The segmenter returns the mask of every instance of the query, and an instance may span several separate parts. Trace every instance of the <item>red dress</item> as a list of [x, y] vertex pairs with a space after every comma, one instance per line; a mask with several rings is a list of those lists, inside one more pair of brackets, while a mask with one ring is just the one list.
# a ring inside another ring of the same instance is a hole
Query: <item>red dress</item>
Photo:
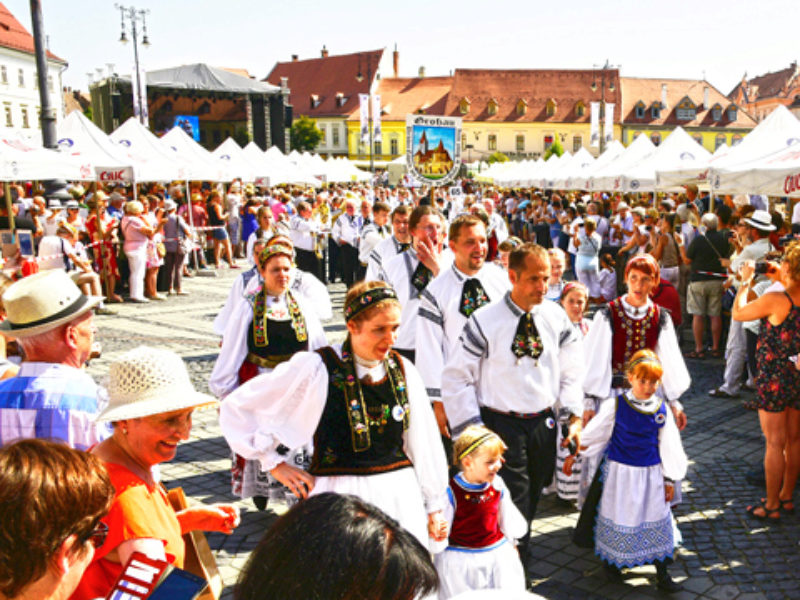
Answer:
[[107, 233], [105, 233], [105, 239], [100, 245], [100, 233], [98, 227], [98, 219], [96, 214], [91, 214], [87, 219], [85, 225], [87, 231], [93, 244], [99, 244], [94, 247], [94, 265], [95, 269], [98, 273], [102, 273], [102, 267], [100, 259], [102, 252], [102, 258], [108, 273], [118, 279], [120, 277], [117, 265], [116, 254], [116, 249], [110, 232], [108, 232], [109, 226], [112, 220], [106, 215], [102, 222], [102, 224]]

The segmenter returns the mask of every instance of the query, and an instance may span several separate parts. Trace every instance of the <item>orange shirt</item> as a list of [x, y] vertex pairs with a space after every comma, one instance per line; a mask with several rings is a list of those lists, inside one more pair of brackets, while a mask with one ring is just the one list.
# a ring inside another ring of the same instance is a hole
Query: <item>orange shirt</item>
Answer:
[[109, 513], [103, 520], [109, 527], [108, 535], [103, 545], [96, 552], [71, 600], [93, 600], [97, 598], [104, 598], [122, 571], [123, 565], [106, 559], [106, 555], [127, 540], [146, 538], [163, 540], [167, 561], [178, 567], [183, 567], [185, 548], [178, 519], [167, 498], [167, 493], [160, 484], [150, 489], [145, 482], [126, 468], [118, 464], [106, 463], [107, 470], [116, 492], [115, 498]]

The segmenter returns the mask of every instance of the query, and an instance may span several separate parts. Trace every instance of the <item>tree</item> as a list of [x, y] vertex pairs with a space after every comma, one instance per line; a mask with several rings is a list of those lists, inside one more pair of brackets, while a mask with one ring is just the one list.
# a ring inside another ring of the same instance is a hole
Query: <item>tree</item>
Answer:
[[247, 145], [251, 140], [250, 136], [246, 128], [240, 128], [242, 127], [236, 129], [233, 137], [239, 146], [243, 147]]
[[493, 164], [497, 162], [506, 162], [509, 160], [508, 156], [498, 151], [494, 151], [488, 158], [488, 163]]
[[301, 116], [293, 121], [290, 132], [290, 142], [291, 148], [300, 152], [306, 150], [313, 151], [322, 139], [322, 133], [316, 125], [315, 121], [306, 116]]
[[548, 159], [554, 154], [559, 157], [563, 155], [564, 151], [558, 138], [556, 138], [547, 150], [544, 155], [544, 160]]

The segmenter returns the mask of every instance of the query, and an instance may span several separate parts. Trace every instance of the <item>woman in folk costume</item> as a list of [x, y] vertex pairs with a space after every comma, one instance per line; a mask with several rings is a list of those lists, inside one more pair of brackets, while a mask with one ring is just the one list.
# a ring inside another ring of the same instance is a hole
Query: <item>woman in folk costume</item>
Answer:
[[[402, 313], [395, 291], [383, 282], [370, 282], [354, 284], [345, 299], [345, 318], [348, 336], [343, 344], [298, 354], [271, 372], [262, 374], [232, 392], [222, 404], [219, 421], [224, 435], [236, 453], [259, 461], [262, 468], [291, 489], [299, 497], [326, 492], [353, 494], [379, 507], [427, 546], [429, 536], [441, 541], [447, 536], [442, 511], [447, 501], [447, 466], [438, 429], [425, 387], [413, 364], [391, 350]], [[287, 450], [313, 441], [314, 450], [308, 473], [291, 464]]]
[[[677, 592], [683, 587], [671, 579], [666, 566], [671, 562], [675, 545], [673, 522], [670, 506], [678, 481], [685, 476], [688, 463], [672, 412], [655, 392], [665, 371], [652, 350], [640, 350], [634, 354], [626, 367], [626, 379], [630, 385], [628, 390], [602, 403], [598, 413], [584, 430], [581, 440], [583, 457], [601, 457], [600, 473], [593, 484], [593, 492], [584, 504], [578, 529], [586, 531], [583, 526], [592, 528], [595, 553], [604, 561], [604, 567], [609, 580], [622, 582], [621, 568], [652, 564], [656, 565], [658, 589], [668, 592]], [[570, 455], [565, 462], [563, 472], [570, 474], [575, 457]], [[576, 531], [576, 543], [586, 546], [588, 541]], [[599, 505], [595, 496], [600, 485]]]
[[[289, 289], [294, 251], [289, 241], [282, 237], [277, 243], [265, 245], [257, 258], [263, 283], [254, 278], [245, 290], [245, 301], [235, 305], [225, 327], [221, 349], [210, 378], [209, 389], [222, 400], [239, 386], [259, 374], [272, 371], [278, 365], [289, 360], [297, 352], [324, 347], [327, 343], [322, 325], [315, 312], [302, 295], [294, 293]], [[248, 461], [238, 455], [233, 458], [232, 479], [232, 490], [235, 495], [245, 498], [253, 496], [256, 506], [263, 511], [269, 497], [284, 497], [288, 500], [294, 499], [279, 483], [259, 469], [257, 461]], [[294, 449], [290, 459], [302, 467], [307, 461], [307, 451], [300, 445]]]

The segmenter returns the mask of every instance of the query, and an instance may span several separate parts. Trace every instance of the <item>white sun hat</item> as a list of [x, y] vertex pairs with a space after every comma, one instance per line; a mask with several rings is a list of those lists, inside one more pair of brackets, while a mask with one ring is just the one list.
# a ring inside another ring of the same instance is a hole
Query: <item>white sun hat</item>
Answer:
[[0, 332], [11, 337], [22, 338], [36, 335], [51, 330], [72, 320], [94, 308], [102, 302], [103, 296], [85, 296], [63, 269], [52, 269], [23, 278], [8, 287], [2, 297], [7, 317], [0, 325]]
[[140, 346], [121, 355], [110, 365], [107, 389], [109, 404], [96, 418], [97, 422], [133, 419], [206, 405], [216, 405], [218, 401], [211, 396], [197, 392], [192, 384], [184, 361], [173, 351], [144, 346]]

